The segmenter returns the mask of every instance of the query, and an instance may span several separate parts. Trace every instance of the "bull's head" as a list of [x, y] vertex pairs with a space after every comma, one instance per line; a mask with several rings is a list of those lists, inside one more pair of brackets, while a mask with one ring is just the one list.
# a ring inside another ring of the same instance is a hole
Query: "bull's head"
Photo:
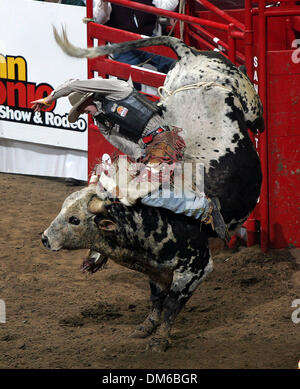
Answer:
[[105, 245], [105, 240], [103, 237], [114, 233], [117, 229], [117, 224], [110, 218], [106, 209], [107, 200], [102, 200], [97, 196], [95, 186], [90, 186], [79, 191], [73, 193], [67, 197], [63, 204], [60, 212], [50, 225], [44, 232], [42, 236], [42, 241], [45, 247], [53, 251], [57, 251], [63, 248], [68, 249], [73, 249], [94, 248], [95, 241], [99, 245]]

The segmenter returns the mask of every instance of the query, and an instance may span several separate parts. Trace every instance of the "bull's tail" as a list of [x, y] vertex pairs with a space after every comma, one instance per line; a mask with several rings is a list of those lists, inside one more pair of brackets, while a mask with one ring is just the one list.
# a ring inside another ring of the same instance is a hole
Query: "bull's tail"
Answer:
[[169, 47], [175, 52], [179, 59], [184, 55], [186, 55], [193, 51], [187, 46], [180, 40], [176, 38], [167, 36], [151, 37], [143, 39], [114, 44], [107, 45], [90, 48], [82, 48], [74, 46], [69, 40], [66, 31], [63, 27], [61, 36], [53, 25], [53, 30], [55, 39], [57, 43], [65, 53], [72, 57], [85, 58], [93, 58], [104, 55], [125, 52], [134, 49], [151, 46], [159, 46], [164, 45]]

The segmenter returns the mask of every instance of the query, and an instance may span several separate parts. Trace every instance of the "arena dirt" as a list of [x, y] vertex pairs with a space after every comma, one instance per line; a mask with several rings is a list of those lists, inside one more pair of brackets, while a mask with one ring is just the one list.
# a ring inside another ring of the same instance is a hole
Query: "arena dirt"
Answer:
[[177, 319], [173, 328], [171, 348], [164, 353], [154, 354], [146, 348], [147, 339], [134, 339], [129, 337], [136, 325], [143, 321], [149, 309], [149, 290], [147, 278], [143, 275], [129, 270], [109, 261], [104, 269], [93, 275], [85, 275], [78, 271], [87, 250], [52, 252], [48, 251], [41, 245], [41, 234], [60, 210], [61, 204], [68, 194], [82, 187], [69, 187], [61, 180], [16, 175], [0, 174], [1, 212], [0, 235], [0, 297], [6, 304], [6, 323], [0, 323], [0, 368], [73, 368], [120, 369], [185, 368], [198, 369], [225, 368], [268, 368], [272, 369], [285, 368], [296, 369], [300, 355], [300, 323], [295, 325], [291, 319], [293, 300], [300, 298], [299, 250], [277, 250], [263, 254], [258, 247], [247, 248], [241, 247], [234, 252], [227, 249], [217, 253], [217, 244], [214, 248], [214, 270], [197, 290]]

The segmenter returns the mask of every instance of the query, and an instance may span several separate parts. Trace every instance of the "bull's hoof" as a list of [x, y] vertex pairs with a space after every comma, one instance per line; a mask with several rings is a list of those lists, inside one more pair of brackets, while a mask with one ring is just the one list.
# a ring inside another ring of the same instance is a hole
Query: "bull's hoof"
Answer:
[[130, 337], [135, 338], [145, 338], [149, 336], [154, 332], [157, 327], [157, 326], [149, 321], [148, 321], [146, 322], [145, 322], [136, 327], [132, 334], [131, 333]]
[[166, 352], [170, 345], [170, 341], [166, 338], [157, 337], [153, 337], [149, 342], [146, 349], [155, 352]]

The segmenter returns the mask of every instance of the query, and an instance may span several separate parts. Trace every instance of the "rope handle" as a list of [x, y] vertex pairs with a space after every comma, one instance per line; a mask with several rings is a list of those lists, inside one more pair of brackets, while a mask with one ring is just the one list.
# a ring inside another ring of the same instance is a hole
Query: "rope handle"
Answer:
[[[201, 87], [205, 88], [218, 87], [222, 88], [228, 91], [232, 92], [232, 89], [226, 87], [220, 84], [214, 82], [210, 82], [200, 81], [200, 82], [184, 86], [172, 91], [167, 90], [164, 86], [160, 86], [158, 89], [158, 93], [161, 101], [156, 105], [161, 105], [162, 103], [166, 98], [171, 96], [181, 91], [199, 88]], [[163, 96], [163, 93], [167, 95], [168, 96]]]

